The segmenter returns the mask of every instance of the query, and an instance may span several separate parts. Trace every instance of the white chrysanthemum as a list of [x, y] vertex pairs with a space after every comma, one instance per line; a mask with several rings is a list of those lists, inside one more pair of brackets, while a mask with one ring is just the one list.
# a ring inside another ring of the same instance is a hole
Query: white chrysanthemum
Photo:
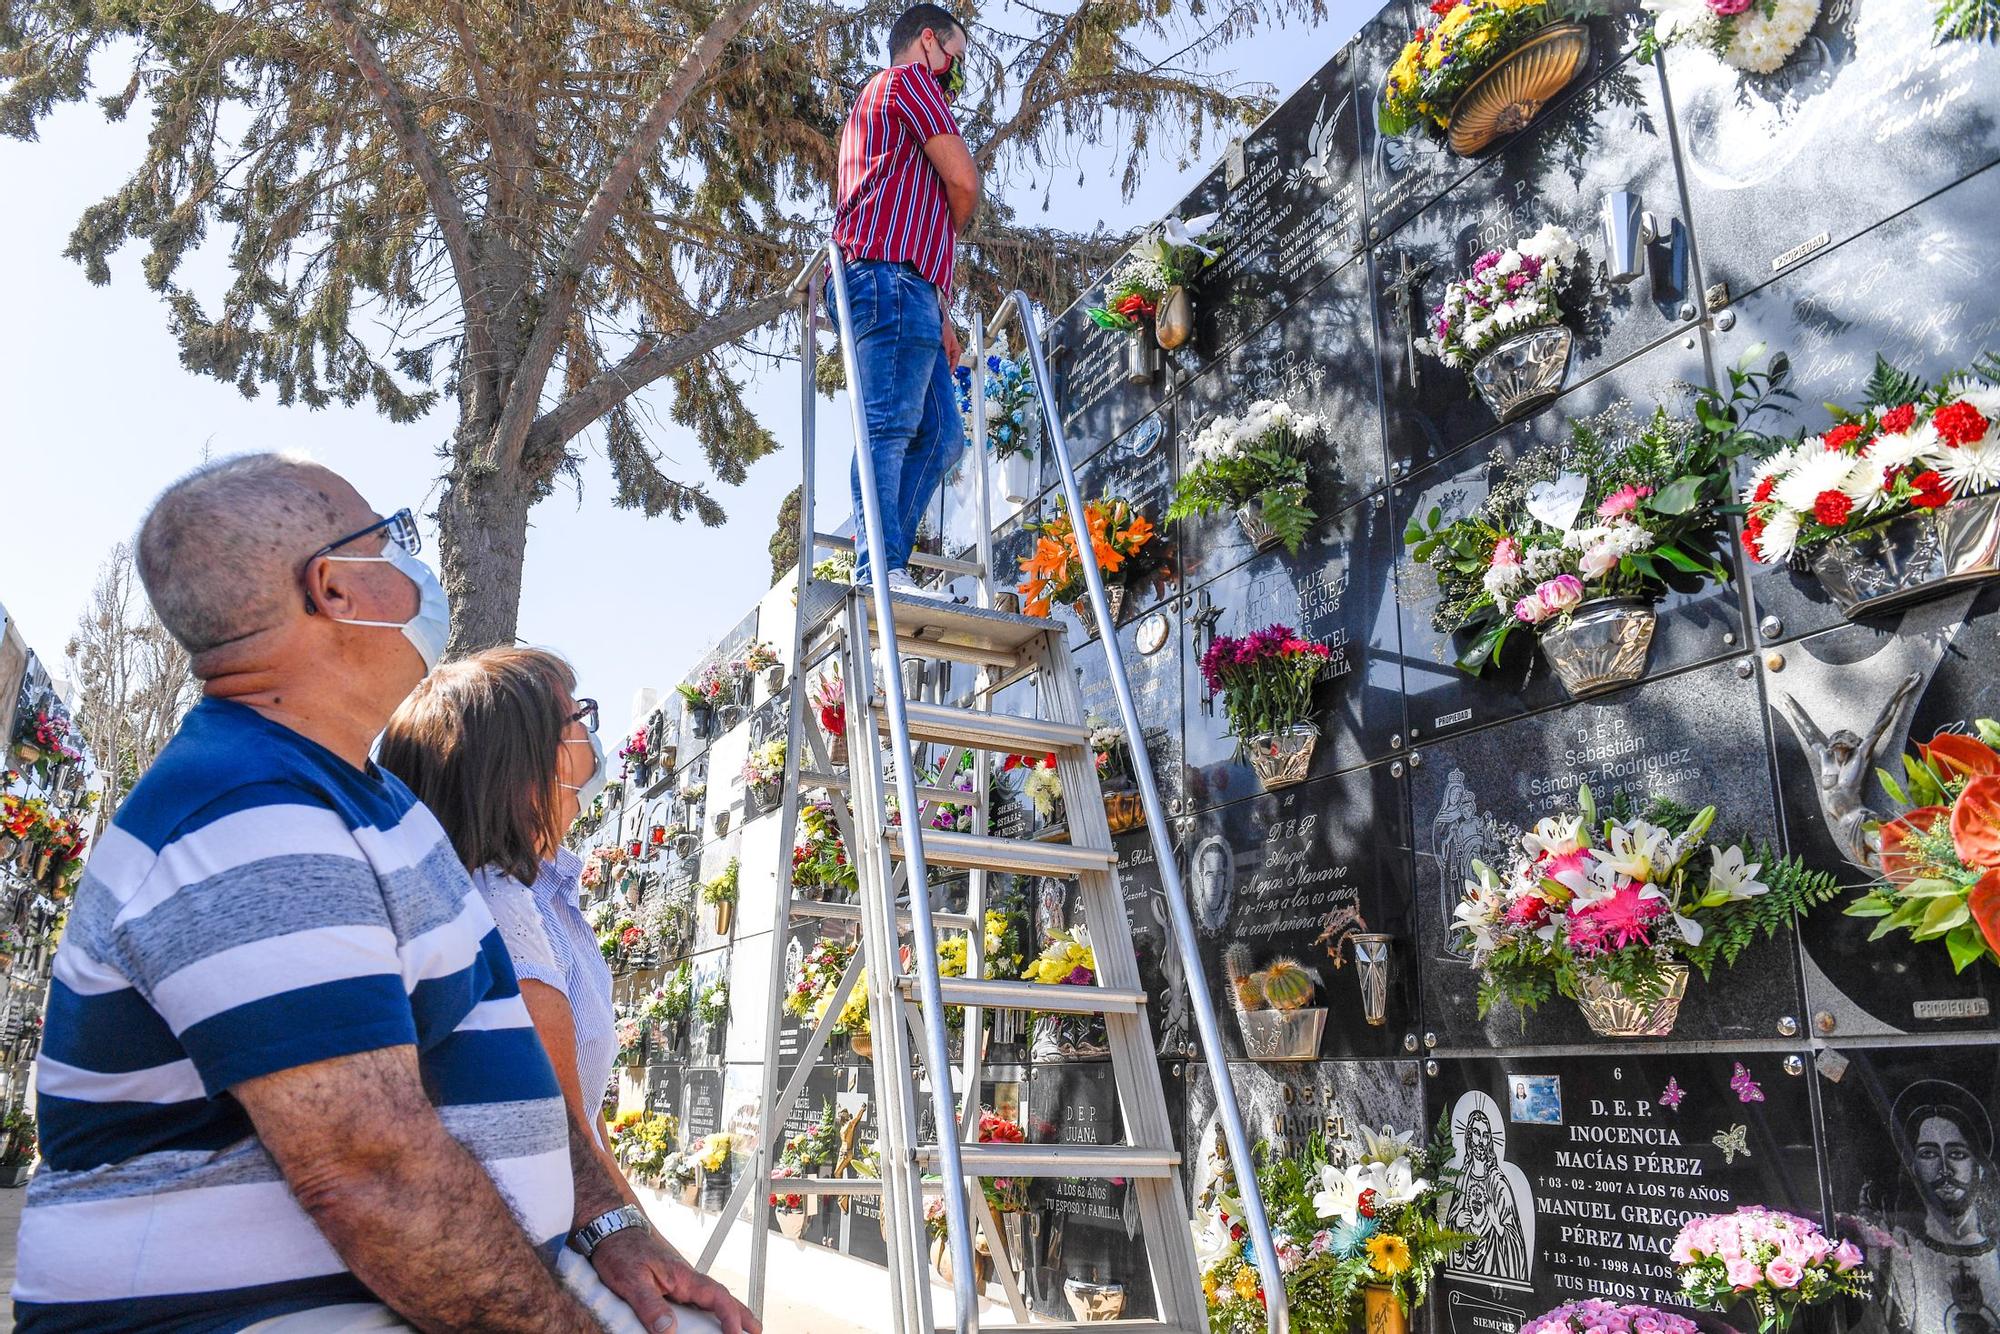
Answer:
[[1784, 561], [1796, 547], [1801, 525], [1801, 517], [1796, 511], [1781, 509], [1772, 512], [1757, 543], [1766, 562], [1774, 564]]
[[1764, 480], [1780, 476], [1788, 472], [1802, 459], [1823, 451], [1815, 442], [1805, 444], [1794, 444], [1778, 450], [1762, 459], [1753, 470], [1748, 484], [1742, 494], [1743, 501], [1748, 504], [1753, 498], [1755, 492]]
[[1519, 242], [1516, 248], [1521, 254], [1552, 261], [1565, 269], [1573, 265], [1579, 252], [1578, 243], [1567, 230], [1557, 224], [1547, 224], [1530, 237]]
[[1482, 585], [1487, 594], [1497, 601], [1504, 601], [1525, 582], [1525, 571], [1520, 564], [1489, 566], [1482, 577]]
[[1871, 508], [1881, 500], [1885, 485], [1885, 468], [1870, 458], [1864, 457], [1852, 461], [1848, 472], [1839, 489], [1864, 509]]
[[1936, 469], [1950, 485], [1955, 496], [1966, 496], [1992, 490], [2000, 486], [2000, 442], [1995, 442], [1990, 434], [1985, 442], [1956, 449], [1946, 449], [1936, 461]]
[[1852, 467], [1853, 459], [1842, 451], [1822, 451], [1818, 455], [1805, 457], [1777, 483], [1772, 496], [1788, 509], [1806, 513], [1811, 512], [1818, 497], [1826, 491], [1840, 489]]
[[1714, 16], [1703, 0], [1646, 0], [1645, 8], [1654, 14], [1656, 38], [1662, 43], [1669, 43], [1679, 38], [1697, 42], [1702, 41], [1706, 35], [1704, 30], [1713, 30]]
[[1877, 436], [1866, 449], [1864, 457], [1880, 469], [1906, 466], [1919, 460], [1930, 458], [1944, 448], [1933, 427], [1926, 421], [1901, 434]]

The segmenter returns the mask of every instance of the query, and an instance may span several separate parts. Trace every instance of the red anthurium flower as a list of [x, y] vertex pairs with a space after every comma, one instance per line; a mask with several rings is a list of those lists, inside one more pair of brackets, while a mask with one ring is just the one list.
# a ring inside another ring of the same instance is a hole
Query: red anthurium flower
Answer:
[[1916, 834], [1926, 832], [1940, 819], [1949, 818], [1949, 809], [1942, 806], [1929, 806], [1911, 810], [1898, 819], [1885, 823], [1881, 829], [1881, 862], [1884, 875], [1892, 884], [1906, 885], [1921, 877], [1922, 865], [1906, 846]]
[[1955, 848], [1960, 858], [1967, 866], [1985, 869], [2000, 868], [2000, 776], [1990, 774], [1972, 778], [1951, 808], [1950, 827]]
[[1941, 732], [1927, 745], [1918, 745], [1920, 756], [1933, 771], [1947, 777], [1955, 773], [1973, 777], [2000, 774], [2000, 755], [1975, 738], [1956, 733]]
[[2000, 956], [2000, 869], [1988, 871], [1971, 889], [1968, 896], [1969, 909], [1990, 950]]

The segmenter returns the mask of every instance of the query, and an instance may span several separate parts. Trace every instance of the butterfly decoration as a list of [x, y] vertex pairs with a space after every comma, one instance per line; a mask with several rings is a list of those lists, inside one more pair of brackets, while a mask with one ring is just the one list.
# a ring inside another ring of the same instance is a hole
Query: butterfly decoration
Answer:
[[1733, 1164], [1734, 1158], [1740, 1154], [1746, 1158], [1752, 1156], [1747, 1144], [1747, 1127], [1741, 1123], [1730, 1126], [1727, 1130], [1716, 1132], [1712, 1137], [1712, 1142], [1725, 1154], [1725, 1165]]
[[1765, 1096], [1761, 1088], [1741, 1062], [1735, 1062], [1730, 1084], [1740, 1101], [1745, 1104], [1765, 1101]]
[[1685, 1095], [1684, 1091], [1678, 1083], [1677, 1078], [1670, 1076], [1668, 1081], [1658, 1100], [1661, 1105], [1677, 1110]]

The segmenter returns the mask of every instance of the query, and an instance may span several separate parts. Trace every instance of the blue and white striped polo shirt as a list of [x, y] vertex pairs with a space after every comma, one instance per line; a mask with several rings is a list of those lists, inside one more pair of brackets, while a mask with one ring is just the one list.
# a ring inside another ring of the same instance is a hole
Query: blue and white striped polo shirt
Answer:
[[232, 1330], [281, 1314], [369, 1296], [298, 1204], [230, 1089], [248, 1079], [330, 1058], [407, 1043], [417, 1048], [425, 1086], [445, 1128], [483, 1164], [531, 1237], [553, 1255], [573, 1222], [567, 1123], [559, 1089], [523, 1003], [499, 932], [436, 819], [393, 774], [357, 770], [320, 746], [236, 703], [204, 699], [121, 808], [86, 868], [56, 960], [37, 1078], [44, 1161], [29, 1188], [20, 1233], [15, 1315], [20, 1329]]

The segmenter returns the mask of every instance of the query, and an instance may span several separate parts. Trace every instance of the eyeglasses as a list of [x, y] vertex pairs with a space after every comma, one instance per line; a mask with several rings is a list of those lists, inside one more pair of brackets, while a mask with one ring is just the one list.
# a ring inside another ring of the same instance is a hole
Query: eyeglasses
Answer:
[[421, 548], [421, 536], [411, 510], [404, 507], [389, 516], [323, 546], [307, 558], [309, 562], [380, 530], [385, 530], [389, 538], [410, 554], [417, 554]]
[[581, 698], [576, 701], [578, 709], [567, 718], [565, 726], [569, 723], [582, 722], [590, 734], [597, 733], [599, 726], [599, 709], [598, 702], [590, 698]]

